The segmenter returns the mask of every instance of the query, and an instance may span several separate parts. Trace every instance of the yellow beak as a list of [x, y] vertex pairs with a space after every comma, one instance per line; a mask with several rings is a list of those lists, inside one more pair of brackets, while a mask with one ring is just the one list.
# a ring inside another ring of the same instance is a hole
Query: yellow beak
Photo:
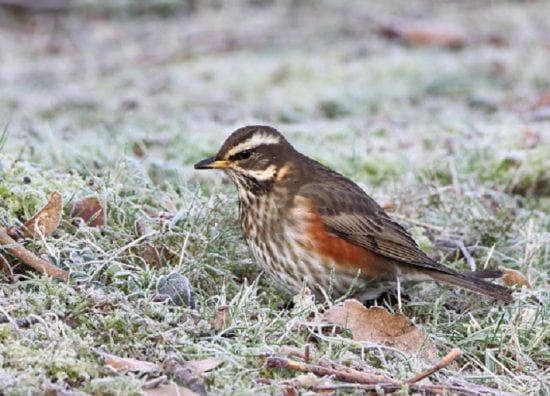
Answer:
[[229, 167], [231, 162], [226, 160], [216, 160], [215, 157], [211, 157], [200, 161], [194, 165], [195, 170], [196, 169], [224, 169]]

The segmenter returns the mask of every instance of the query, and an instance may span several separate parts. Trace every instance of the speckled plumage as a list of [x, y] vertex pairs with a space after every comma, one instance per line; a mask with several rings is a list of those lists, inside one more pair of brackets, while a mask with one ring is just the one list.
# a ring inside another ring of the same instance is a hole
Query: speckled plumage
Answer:
[[435, 280], [462, 287], [506, 301], [511, 301], [511, 293], [507, 288], [487, 282], [475, 276], [458, 273], [434, 261], [421, 251], [407, 231], [388, 216], [380, 206], [352, 181], [296, 151], [279, 132], [272, 128], [263, 126], [248, 126], [235, 131], [226, 141], [215, 157], [199, 162], [195, 168], [222, 168], [236, 185], [239, 197], [239, 217], [244, 237], [256, 261], [278, 285], [289, 293], [296, 293], [306, 284], [318, 296], [341, 296], [352, 289], [364, 299], [373, 298], [394, 285], [398, 276], [402, 281]]

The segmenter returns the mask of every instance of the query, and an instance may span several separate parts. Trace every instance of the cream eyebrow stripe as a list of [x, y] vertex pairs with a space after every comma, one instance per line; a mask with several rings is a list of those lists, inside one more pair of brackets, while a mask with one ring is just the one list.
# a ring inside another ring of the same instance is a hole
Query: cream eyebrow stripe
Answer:
[[280, 138], [276, 136], [269, 134], [255, 134], [250, 138], [234, 147], [226, 153], [226, 158], [231, 156], [244, 150], [249, 149], [263, 145], [274, 145], [280, 143]]

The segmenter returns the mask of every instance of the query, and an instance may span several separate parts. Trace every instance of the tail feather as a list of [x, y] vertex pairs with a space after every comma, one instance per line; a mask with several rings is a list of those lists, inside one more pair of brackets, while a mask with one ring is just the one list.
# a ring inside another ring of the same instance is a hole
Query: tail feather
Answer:
[[485, 277], [499, 277], [494, 273], [487, 272], [485, 275], [492, 275], [490, 276], [481, 276], [484, 272], [462, 273], [449, 273], [432, 271], [430, 275], [433, 279], [439, 281], [464, 288], [481, 294], [490, 296], [496, 299], [505, 301], [509, 303], [513, 301], [512, 294], [512, 290], [506, 287], [491, 283], [480, 278]]
[[478, 278], [486, 279], [493, 278], [493, 279], [500, 278], [503, 276], [503, 272], [501, 270], [497, 269], [486, 269], [484, 270], [462, 272], [462, 275], [472, 276]]

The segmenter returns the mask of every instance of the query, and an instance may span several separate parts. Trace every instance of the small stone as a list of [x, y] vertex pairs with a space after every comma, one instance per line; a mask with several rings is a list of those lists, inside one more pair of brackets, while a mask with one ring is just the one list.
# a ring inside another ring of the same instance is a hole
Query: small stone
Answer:
[[188, 278], [176, 272], [174, 272], [166, 276], [160, 278], [157, 285], [157, 292], [161, 295], [167, 296], [171, 300], [173, 304], [181, 306], [188, 306], [195, 309], [195, 302], [191, 292], [190, 284]]

